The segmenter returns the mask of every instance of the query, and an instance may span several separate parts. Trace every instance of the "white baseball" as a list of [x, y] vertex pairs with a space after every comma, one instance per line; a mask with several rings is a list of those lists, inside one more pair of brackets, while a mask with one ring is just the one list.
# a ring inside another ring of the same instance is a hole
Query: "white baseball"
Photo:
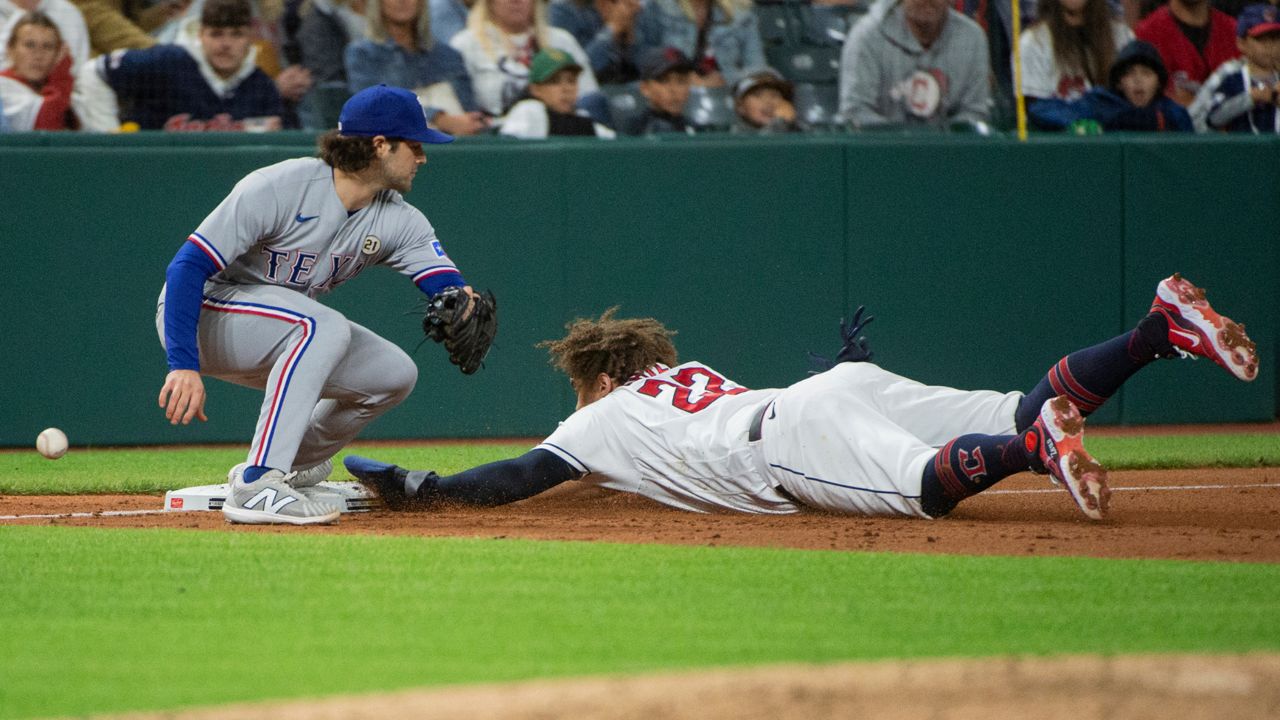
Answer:
[[68, 450], [68, 439], [64, 432], [56, 428], [48, 428], [41, 432], [38, 437], [36, 443], [37, 450], [45, 457], [49, 459], [57, 459], [63, 456]]

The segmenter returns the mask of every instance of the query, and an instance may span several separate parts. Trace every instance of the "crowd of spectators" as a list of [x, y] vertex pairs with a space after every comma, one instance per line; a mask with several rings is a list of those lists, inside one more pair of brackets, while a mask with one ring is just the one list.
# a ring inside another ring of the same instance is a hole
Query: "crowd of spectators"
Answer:
[[[986, 130], [1011, 127], [1019, 99], [1033, 130], [1085, 134], [1108, 131], [1280, 132], [1280, 24], [1275, 5], [1242, 0], [970, 0], [718, 0], [0, 0], [0, 131], [63, 130], [81, 131], [329, 129], [349, 94], [380, 83], [417, 93], [432, 126], [456, 136], [494, 134], [515, 138], [720, 133], [753, 134], [915, 128]], [[1013, 1], [1022, 17], [1020, 37], [1013, 37]]]

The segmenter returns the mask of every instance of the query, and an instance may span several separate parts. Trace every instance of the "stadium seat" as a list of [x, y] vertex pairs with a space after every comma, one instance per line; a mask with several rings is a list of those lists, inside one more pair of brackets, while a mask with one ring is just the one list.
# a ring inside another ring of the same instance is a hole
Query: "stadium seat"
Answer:
[[803, 24], [803, 41], [808, 44], [823, 46], [842, 46], [850, 29], [866, 12], [865, 5], [816, 5], [805, 3], [799, 6], [801, 20]]
[[841, 46], [832, 46], [824, 47], [810, 46], [797, 48], [766, 48], [766, 54], [770, 65], [775, 68], [791, 81], [797, 83], [829, 84], [837, 82], [839, 75]]
[[728, 130], [732, 124], [735, 116], [732, 94], [729, 88], [725, 87], [712, 88], [693, 85], [690, 90], [690, 96], [685, 108], [685, 116], [691, 124], [700, 130]]
[[757, 2], [754, 8], [762, 41], [766, 47], [793, 46], [800, 42], [803, 32], [803, 23], [794, 4], [786, 2]]
[[798, 118], [811, 127], [817, 129], [833, 128], [841, 125], [838, 116], [839, 105], [838, 88], [835, 84], [824, 84], [800, 83], [795, 85], [794, 104]]
[[607, 98], [608, 106], [612, 121], [610, 126], [619, 132], [623, 132], [629, 126], [632, 119], [643, 113], [646, 106], [646, 101], [639, 91], [635, 83], [623, 84], [600, 85], [600, 92]]

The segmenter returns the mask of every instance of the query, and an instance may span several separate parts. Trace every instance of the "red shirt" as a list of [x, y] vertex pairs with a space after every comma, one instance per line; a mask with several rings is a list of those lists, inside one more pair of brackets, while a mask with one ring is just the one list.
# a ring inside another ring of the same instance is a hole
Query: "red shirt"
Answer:
[[71, 59], [69, 55], [63, 57], [52, 70], [50, 75], [42, 86], [36, 86], [17, 76], [15, 69], [11, 67], [1, 72], [0, 74], [23, 83], [42, 96], [43, 100], [34, 123], [33, 130], [73, 130], [79, 128], [79, 122], [70, 110], [70, 102], [75, 78], [70, 73]]
[[1167, 94], [1185, 106], [1191, 103], [1198, 88], [1219, 65], [1239, 56], [1236, 40], [1236, 23], [1231, 17], [1216, 9], [1210, 9], [1210, 28], [1209, 37], [1202, 56], [1182, 31], [1166, 4], [1150, 14], [1135, 27], [1136, 37], [1155, 46], [1168, 72]]

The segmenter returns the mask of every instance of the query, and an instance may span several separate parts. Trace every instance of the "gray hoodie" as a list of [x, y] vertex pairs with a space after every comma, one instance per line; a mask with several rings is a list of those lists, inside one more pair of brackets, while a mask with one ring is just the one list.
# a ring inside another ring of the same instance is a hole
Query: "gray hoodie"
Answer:
[[990, 87], [986, 35], [978, 24], [954, 10], [949, 10], [942, 32], [929, 49], [925, 50], [907, 28], [900, 0], [884, 4], [880, 3], [851, 29], [843, 47], [840, 72], [840, 112], [845, 121], [855, 126], [869, 126], [888, 123], [937, 126], [965, 120], [986, 121], [989, 115]]

